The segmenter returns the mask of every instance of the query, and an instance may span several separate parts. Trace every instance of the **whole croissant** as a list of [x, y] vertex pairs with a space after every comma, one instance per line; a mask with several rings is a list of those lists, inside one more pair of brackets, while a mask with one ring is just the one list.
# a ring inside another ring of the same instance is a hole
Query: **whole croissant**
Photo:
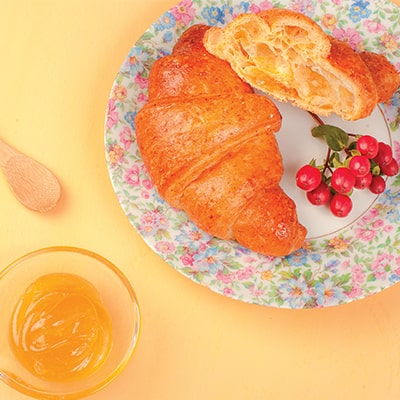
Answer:
[[266, 97], [255, 94], [250, 86], [242, 81], [226, 62], [208, 53], [203, 46], [203, 35], [210, 27], [196, 24], [184, 33], [175, 46], [172, 54], [156, 61], [152, 67], [149, 79], [149, 102], [136, 114], [135, 125], [138, 145], [146, 168], [160, 195], [172, 206], [184, 210], [195, 224], [210, 234], [221, 239], [234, 240], [254, 251], [267, 255], [278, 256], [286, 255], [301, 247], [307, 231], [298, 221], [295, 204], [282, 190], [279, 186], [283, 171], [282, 161], [274, 133], [280, 129], [281, 117], [275, 105]]
[[323, 32], [315, 21], [303, 14], [285, 9], [272, 8], [256, 14], [241, 14], [223, 28], [213, 27], [205, 34], [204, 43], [207, 50], [221, 59], [227, 60], [238, 75], [253, 86], [281, 101], [289, 101], [301, 108], [322, 115], [334, 113], [347, 120], [355, 120], [369, 116], [378, 103], [388, 100], [400, 86], [400, 76], [394, 67], [384, 56], [370, 52], [359, 53], [353, 50], [348, 43], [337, 40]]

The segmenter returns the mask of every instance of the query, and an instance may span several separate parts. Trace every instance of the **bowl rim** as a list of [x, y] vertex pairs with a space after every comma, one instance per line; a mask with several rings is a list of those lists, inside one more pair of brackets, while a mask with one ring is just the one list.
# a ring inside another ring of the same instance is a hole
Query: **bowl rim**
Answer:
[[0, 281], [13, 269], [26, 260], [35, 256], [47, 253], [65, 252], [72, 253], [76, 253], [93, 258], [103, 264], [117, 276], [127, 290], [133, 305], [134, 311], [137, 315], [137, 325], [134, 331], [136, 333], [132, 339], [126, 353], [112, 373], [100, 382], [88, 388], [72, 392], [67, 391], [56, 393], [48, 391], [31, 386], [9, 373], [3, 371], [0, 365], [0, 381], [2, 381], [15, 390], [21, 393], [37, 399], [58, 400], [63, 399], [67, 400], [82, 398], [93, 394], [101, 390], [107, 386], [119, 376], [123, 372], [136, 351], [141, 334], [142, 322], [141, 308], [135, 291], [130, 281], [122, 271], [113, 263], [98, 253], [79, 247], [62, 245], [64, 246], [52, 246], [40, 248], [26, 253], [15, 259], [0, 271]]

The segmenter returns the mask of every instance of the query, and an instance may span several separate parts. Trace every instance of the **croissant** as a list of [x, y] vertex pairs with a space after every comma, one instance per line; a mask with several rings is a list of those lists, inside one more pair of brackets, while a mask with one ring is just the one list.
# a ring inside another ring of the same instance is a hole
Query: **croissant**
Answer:
[[205, 34], [204, 43], [207, 50], [221, 59], [227, 60], [239, 76], [254, 87], [281, 101], [290, 101], [294, 105], [320, 115], [328, 115], [335, 113], [346, 120], [355, 120], [369, 116], [377, 104], [390, 98], [400, 85], [400, 76], [392, 64], [382, 55], [371, 53], [358, 53], [352, 49], [348, 43], [337, 40], [327, 34], [310, 18], [300, 13], [285, 9], [274, 8], [255, 14], [241, 14], [223, 28], [213, 27]]
[[200, 228], [217, 238], [236, 241], [253, 251], [272, 256], [284, 256], [301, 247], [307, 231], [298, 221], [295, 204], [283, 191], [279, 185], [283, 172], [282, 160], [274, 133], [281, 128], [281, 116], [275, 105], [267, 97], [255, 94], [250, 86], [242, 81], [227, 63], [206, 51], [203, 45], [203, 37], [209, 26], [195, 25], [184, 32], [175, 46], [171, 55], [158, 59], [152, 66], [149, 78], [149, 100], [136, 115], [135, 124], [137, 143], [147, 170], [160, 195], [173, 207], [184, 210], [192, 221]]

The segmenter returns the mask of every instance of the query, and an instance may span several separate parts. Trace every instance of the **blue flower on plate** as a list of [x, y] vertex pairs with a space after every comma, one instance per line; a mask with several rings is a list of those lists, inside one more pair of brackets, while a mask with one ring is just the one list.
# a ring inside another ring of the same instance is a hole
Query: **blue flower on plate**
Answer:
[[286, 259], [289, 263], [290, 265], [295, 266], [300, 266], [304, 265], [307, 261], [307, 251], [301, 248], [300, 249], [292, 253], [286, 257]]
[[239, 12], [243, 13], [247, 13], [249, 11], [250, 7], [250, 2], [246, 1], [243, 1], [239, 3]]
[[183, 246], [187, 248], [191, 252], [197, 252], [202, 251], [201, 249], [205, 247], [207, 242], [211, 239], [211, 236], [198, 228], [195, 224], [187, 220], [185, 222], [179, 225], [179, 234], [175, 237], [175, 241], [176, 241]]
[[333, 273], [333, 274], [338, 272], [338, 269], [340, 262], [338, 259], [331, 259], [330, 261], [329, 259], [326, 265], [326, 269], [330, 272]]
[[389, 281], [392, 283], [396, 283], [400, 281], [400, 276], [397, 274], [395, 273], [391, 275], [390, 274]]
[[168, 43], [172, 41], [173, 39], [173, 35], [172, 31], [168, 31], [164, 33], [163, 37], [163, 41], [164, 43]]
[[316, 295], [316, 301], [319, 306], [323, 306], [339, 304], [342, 299], [343, 301], [346, 297], [343, 288], [334, 284], [332, 280], [328, 278], [327, 280], [316, 282], [314, 287]]
[[224, 16], [231, 17], [231, 16], [233, 12], [233, 7], [229, 5], [223, 5], [222, 8], [222, 14], [223, 12]]
[[216, 25], [219, 23], [224, 24], [225, 22], [225, 18], [224, 20], [225, 14], [221, 8], [215, 6], [211, 6], [209, 7], [204, 7], [201, 13], [202, 17], [206, 20], [209, 25]]
[[400, 221], [400, 212], [398, 208], [397, 208], [394, 207], [387, 211], [386, 217], [387, 219], [390, 223], [399, 223]]
[[300, 278], [296, 279], [292, 278], [279, 285], [279, 290], [282, 298], [288, 301], [291, 308], [302, 308], [306, 303], [312, 299], [306, 279]]
[[135, 125], [134, 124], [135, 118], [137, 113], [129, 111], [124, 116], [125, 121], [130, 125], [133, 130], [135, 129]]
[[209, 247], [203, 252], [195, 253], [194, 258], [198, 267], [200, 271], [205, 272], [209, 272], [212, 274], [216, 274], [218, 271], [223, 269], [223, 266], [219, 262], [217, 255], [218, 255], [218, 249], [215, 247]]
[[354, 22], [358, 22], [361, 20], [369, 17], [371, 13], [371, 10], [367, 9], [370, 3], [368, 1], [358, 0], [352, 4], [349, 11], [350, 13], [350, 19]]
[[135, 47], [132, 47], [121, 68], [121, 72], [126, 73], [130, 73], [130, 75], [135, 76], [139, 73], [141, 73], [144, 69], [144, 65], [139, 58], [143, 56], [143, 49], [137, 46], [133, 46]]
[[169, 11], [168, 11], [160, 17], [154, 24], [154, 29], [157, 31], [161, 31], [166, 30], [172, 28], [176, 25], [176, 20], [173, 14]]

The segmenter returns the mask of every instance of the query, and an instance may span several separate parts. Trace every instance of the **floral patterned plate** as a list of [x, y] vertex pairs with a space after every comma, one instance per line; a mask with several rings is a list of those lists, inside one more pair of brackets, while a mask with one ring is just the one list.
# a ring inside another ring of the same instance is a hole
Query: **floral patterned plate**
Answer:
[[[233, 242], [218, 240], [199, 230], [182, 211], [177, 211], [160, 199], [145, 170], [135, 140], [134, 117], [147, 100], [147, 83], [150, 68], [155, 60], [169, 53], [180, 34], [192, 24], [199, 23], [222, 26], [240, 13], [253, 13], [273, 7], [284, 7], [304, 13], [312, 18], [328, 33], [349, 43], [358, 50], [370, 50], [384, 54], [400, 71], [400, 8], [388, 1], [344, 0], [184, 0], [163, 15], [150, 27], [130, 50], [113, 84], [107, 108], [105, 127], [105, 143], [107, 164], [114, 189], [125, 214], [149, 246], [171, 266], [188, 278], [226, 296], [246, 302], [284, 308], [309, 308], [339, 305], [363, 298], [389, 287], [400, 280], [400, 193], [400, 178], [391, 178], [387, 183], [387, 190], [377, 198], [360, 191], [354, 201], [357, 206], [349, 218], [341, 219], [331, 217], [327, 209], [309, 205], [294, 186], [294, 175], [297, 168], [319, 154], [324, 158], [325, 148], [309, 134], [314, 123], [307, 114], [286, 104], [277, 104], [283, 116], [284, 124], [277, 136], [285, 163], [285, 174], [282, 184], [287, 193], [296, 201], [300, 219], [309, 230], [309, 236], [303, 248], [286, 257], [278, 258], [261, 256]], [[400, 159], [400, 91], [390, 101], [379, 106], [370, 118], [347, 124], [333, 117], [325, 121], [352, 131], [373, 134], [394, 145], [396, 159]]]

